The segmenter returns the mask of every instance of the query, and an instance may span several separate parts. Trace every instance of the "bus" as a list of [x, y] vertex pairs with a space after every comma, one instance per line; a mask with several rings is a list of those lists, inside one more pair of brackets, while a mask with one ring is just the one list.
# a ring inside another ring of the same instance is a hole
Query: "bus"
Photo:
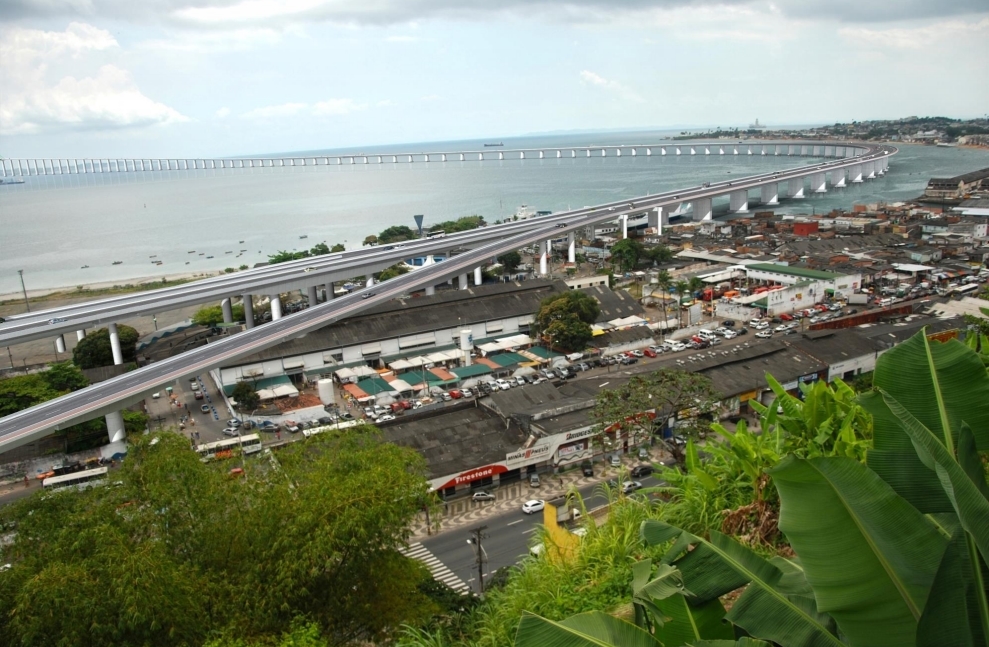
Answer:
[[349, 429], [365, 424], [364, 420], [356, 420], [343, 421], [324, 426], [303, 430], [303, 434], [307, 438], [325, 431], [334, 429], [338, 430]]
[[98, 485], [105, 485], [107, 481], [108, 470], [105, 466], [93, 469], [80, 471], [62, 475], [49, 477], [43, 480], [42, 485], [45, 490], [56, 490], [68, 488], [74, 488], [79, 490]]
[[242, 436], [238, 438], [231, 438], [209, 443], [202, 444], [196, 447], [196, 452], [200, 455], [202, 462], [207, 462], [214, 459], [222, 459], [231, 457], [235, 450], [242, 450], [245, 455], [261, 452], [263, 448], [260, 436], [256, 434]]
[[982, 286], [978, 283], [971, 283], [959, 286], [951, 289], [949, 292], [954, 294], [963, 295], [970, 295], [975, 296]]
[[445, 237], [446, 234], [445, 231], [439, 230], [430, 231], [426, 232], [425, 237], [427, 239], [431, 239]]

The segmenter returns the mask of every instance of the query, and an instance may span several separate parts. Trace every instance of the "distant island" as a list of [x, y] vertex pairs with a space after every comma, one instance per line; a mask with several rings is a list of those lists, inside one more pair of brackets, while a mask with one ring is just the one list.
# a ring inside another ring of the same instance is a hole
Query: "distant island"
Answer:
[[989, 119], [983, 118], [967, 120], [952, 119], [947, 117], [922, 117], [912, 116], [895, 120], [856, 121], [803, 129], [773, 129], [757, 123], [745, 128], [716, 128], [703, 131], [683, 131], [671, 139], [684, 140], [703, 138], [746, 139], [776, 139], [792, 137], [830, 139], [851, 139], [863, 141], [897, 141], [906, 143], [949, 144], [984, 147], [989, 146]]

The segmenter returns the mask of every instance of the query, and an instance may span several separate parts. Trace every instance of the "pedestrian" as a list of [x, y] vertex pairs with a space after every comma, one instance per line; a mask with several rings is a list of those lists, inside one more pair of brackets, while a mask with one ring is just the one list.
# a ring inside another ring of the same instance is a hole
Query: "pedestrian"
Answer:
[[30, 480], [28, 475], [26, 474], [25, 473], [24, 480], [24, 484], [25, 488], [29, 488], [30, 484]]
[[280, 430], [278, 431], [276, 431], [276, 439], [279, 440], [280, 440], [281, 437]]

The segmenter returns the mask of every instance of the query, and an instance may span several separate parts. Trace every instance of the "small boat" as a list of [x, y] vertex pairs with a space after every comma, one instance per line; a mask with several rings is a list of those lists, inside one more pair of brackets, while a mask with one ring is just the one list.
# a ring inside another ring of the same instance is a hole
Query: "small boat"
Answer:
[[190, 254], [197, 253], [195, 252], [197, 251], [193, 250], [188, 252], [186, 252]]
[[230, 251], [226, 251], [225, 254], [231, 254], [234, 252]]
[[208, 259], [212, 259], [215, 257], [211, 255], [210, 255], [205, 257]]
[[306, 239], [309, 237], [306, 235], [302, 235], [298, 238], [302, 239]]
[[484, 146], [487, 147], [501, 147], [504, 145], [501, 141], [497, 143], [485, 143]]
[[80, 268], [82, 269], [87, 269], [91, 266], [85, 265]]
[[199, 253], [200, 256], [205, 255], [205, 253]]
[[112, 262], [112, 265], [118, 265], [122, 264], [122, 261], [116, 261]]
[[243, 244], [245, 242], [244, 240], [240, 240], [239, 243], [239, 244]]
[[156, 255], [150, 255], [149, 258], [155, 258], [158, 256]]
[[190, 262], [186, 261], [188, 262], [185, 262], [186, 265], [190, 264]]

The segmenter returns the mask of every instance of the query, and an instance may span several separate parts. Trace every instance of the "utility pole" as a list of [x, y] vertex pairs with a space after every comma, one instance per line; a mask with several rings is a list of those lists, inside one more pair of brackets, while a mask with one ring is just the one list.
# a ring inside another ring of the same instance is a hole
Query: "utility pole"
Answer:
[[28, 297], [27, 295], [23, 277], [23, 269], [19, 269], [18, 272], [20, 280], [22, 287], [22, 291], [24, 299], [27, 312], [30, 312], [30, 307]]
[[482, 532], [488, 528], [485, 524], [471, 530], [472, 538], [467, 540], [467, 543], [471, 544], [475, 547], [476, 561], [478, 570], [479, 592], [482, 596], [484, 592], [483, 573], [484, 564], [487, 562], [487, 557], [481, 542], [489, 536]]

